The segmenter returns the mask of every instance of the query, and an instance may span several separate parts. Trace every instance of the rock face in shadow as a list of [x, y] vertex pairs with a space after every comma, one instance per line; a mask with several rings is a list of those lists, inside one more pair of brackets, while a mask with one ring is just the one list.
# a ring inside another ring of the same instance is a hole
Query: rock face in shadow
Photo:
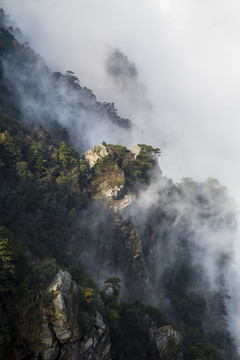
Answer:
[[155, 342], [158, 351], [159, 357], [160, 360], [183, 360], [182, 345], [182, 337], [180, 333], [176, 331], [170, 326], [164, 326], [158, 329], [154, 328], [150, 328], [150, 337], [153, 342]]
[[122, 239], [123, 249], [125, 256], [123, 267], [123, 272], [125, 280], [125, 285], [127, 289], [128, 301], [132, 301], [138, 299], [140, 299], [147, 302], [151, 294], [151, 284], [148, 278], [147, 269], [143, 254], [141, 240], [135, 225], [133, 216], [131, 195], [125, 195], [122, 199], [113, 201], [110, 206], [114, 212], [113, 219], [118, 236]]

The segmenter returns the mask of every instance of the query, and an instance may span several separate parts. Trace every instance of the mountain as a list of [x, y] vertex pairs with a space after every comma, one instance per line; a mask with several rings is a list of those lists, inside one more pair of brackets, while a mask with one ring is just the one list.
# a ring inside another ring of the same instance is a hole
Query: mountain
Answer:
[[[228, 322], [227, 310], [229, 301], [228, 284], [229, 266], [232, 260], [231, 244], [236, 232], [236, 209], [225, 188], [212, 178], [200, 183], [186, 178], [178, 185], [163, 175], [159, 165], [160, 149], [141, 143], [142, 133], [129, 119], [120, 118], [113, 104], [99, 102], [91, 90], [81, 86], [76, 76], [69, 70], [65, 75], [50, 71], [41, 58], [26, 44], [20, 30], [11, 25], [10, 21], [1, 9], [0, 18], [0, 199], [0, 359], [163, 359], [168, 360], [239, 359], [236, 343]], [[120, 51], [111, 60], [111, 70], [115, 76], [118, 67], [126, 62], [126, 58]], [[138, 144], [130, 149], [126, 146], [139, 137]]]

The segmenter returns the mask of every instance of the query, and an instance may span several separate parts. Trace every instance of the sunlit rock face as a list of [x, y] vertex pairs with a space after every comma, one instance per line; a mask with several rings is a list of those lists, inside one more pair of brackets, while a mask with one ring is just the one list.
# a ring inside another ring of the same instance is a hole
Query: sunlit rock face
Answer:
[[109, 155], [109, 152], [106, 146], [102, 144], [100, 144], [87, 151], [83, 154], [84, 157], [88, 162], [91, 169], [101, 158]]
[[[71, 276], [68, 272], [60, 270], [55, 277], [48, 290], [49, 302], [46, 307], [41, 307], [41, 314], [42, 322], [41, 327], [39, 352], [44, 360], [67, 359], [71, 360], [84, 359], [99, 359], [110, 360], [110, 343], [108, 329], [103, 320], [102, 316], [98, 310], [91, 314], [92, 320], [87, 330], [82, 331], [84, 327], [81, 318], [79, 314], [81, 310], [81, 298], [80, 287], [73, 281]], [[38, 352], [36, 348], [34, 353]]]
[[141, 147], [138, 145], [134, 145], [131, 150], [135, 158], [136, 160], [141, 151]]

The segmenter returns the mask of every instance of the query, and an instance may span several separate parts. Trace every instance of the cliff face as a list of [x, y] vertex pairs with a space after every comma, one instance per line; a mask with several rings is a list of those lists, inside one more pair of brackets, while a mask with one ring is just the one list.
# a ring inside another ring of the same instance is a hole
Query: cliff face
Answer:
[[[94, 198], [100, 201], [101, 205], [108, 215], [109, 221], [112, 225], [113, 238], [112, 241], [113, 245], [117, 238], [118, 240], [116, 243], [119, 259], [115, 259], [115, 263], [114, 267], [119, 269], [122, 274], [122, 281], [126, 289], [126, 299], [129, 301], [140, 299], [150, 303], [151, 295], [151, 285], [148, 277], [146, 265], [144, 259], [141, 240], [136, 227], [133, 213], [131, 192], [126, 187], [126, 178], [124, 172], [118, 166], [116, 161], [113, 171], [104, 175], [94, 193]], [[100, 160], [111, 156], [111, 149], [103, 144], [100, 144], [84, 154], [85, 159], [89, 162], [89, 166], [94, 170], [94, 166], [96, 166]], [[110, 252], [108, 256], [112, 257]]]
[[112, 201], [110, 206], [113, 211], [112, 218], [117, 236], [120, 237], [122, 243], [121, 252], [125, 255], [120, 258], [124, 258], [121, 264], [123, 275], [123, 279], [127, 292], [127, 297], [128, 301], [132, 301], [138, 299], [144, 300], [146, 302], [150, 302], [151, 292], [151, 286], [142, 250], [141, 240], [135, 225], [132, 213], [132, 201], [130, 195], [126, 195], [121, 199]]

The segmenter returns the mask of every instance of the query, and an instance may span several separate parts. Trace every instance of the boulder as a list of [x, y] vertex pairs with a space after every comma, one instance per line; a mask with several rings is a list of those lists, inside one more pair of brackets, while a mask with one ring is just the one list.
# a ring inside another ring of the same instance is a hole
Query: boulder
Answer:
[[141, 151], [141, 147], [139, 145], [136, 145], [132, 146], [131, 152], [133, 153], [135, 159], [137, 159], [137, 158]]
[[159, 359], [164, 360], [183, 360], [182, 347], [182, 337], [180, 333], [176, 331], [169, 325], [170, 326], [165, 326], [158, 329], [159, 330], [152, 329], [151, 336], [155, 338], [157, 348], [159, 356]]
[[86, 161], [88, 161], [90, 168], [92, 168], [101, 158], [109, 155], [109, 152], [106, 146], [102, 144], [100, 144], [85, 152], [83, 155]]

